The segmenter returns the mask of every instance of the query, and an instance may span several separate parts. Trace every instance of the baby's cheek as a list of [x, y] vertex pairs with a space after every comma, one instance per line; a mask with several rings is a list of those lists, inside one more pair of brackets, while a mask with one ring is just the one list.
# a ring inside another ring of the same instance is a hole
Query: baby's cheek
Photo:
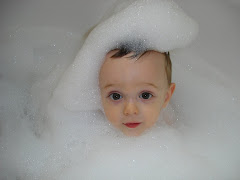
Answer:
[[105, 113], [107, 117], [108, 120], [113, 124], [117, 124], [119, 120], [120, 116], [119, 112], [119, 108], [115, 107], [111, 105], [107, 105], [109, 106], [106, 106]]
[[161, 109], [159, 105], [152, 105], [154, 106], [145, 107], [144, 113], [146, 125], [149, 127], [153, 126], [157, 120], [160, 114], [160, 111]]

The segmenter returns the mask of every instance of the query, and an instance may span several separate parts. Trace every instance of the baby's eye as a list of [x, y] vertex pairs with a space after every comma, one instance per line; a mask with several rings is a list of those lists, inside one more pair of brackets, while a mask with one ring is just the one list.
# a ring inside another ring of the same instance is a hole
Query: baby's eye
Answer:
[[143, 99], [150, 99], [153, 95], [152, 94], [147, 92], [143, 92], [139, 97]]
[[117, 101], [118, 100], [122, 98], [122, 96], [118, 93], [112, 93], [109, 97], [113, 100]]

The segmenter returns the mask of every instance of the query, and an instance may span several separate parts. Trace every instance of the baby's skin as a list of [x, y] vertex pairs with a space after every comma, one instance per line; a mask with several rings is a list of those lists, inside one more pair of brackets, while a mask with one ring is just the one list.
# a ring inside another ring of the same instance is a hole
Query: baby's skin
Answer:
[[134, 59], [128, 58], [134, 54], [130, 53], [120, 58], [111, 58], [118, 50], [113, 50], [108, 53], [100, 70], [99, 79], [99, 85], [101, 93], [101, 99], [105, 114], [107, 118], [113, 126], [121, 130], [126, 136], [139, 136], [147, 129], [151, 128], [156, 122], [162, 109], [166, 107], [170, 100], [175, 89], [175, 83], [168, 84], [167, 75], [165, 69], [165, 57], [162, 53], [154, 51], [149, 51], [141, 56], [137, 57]]

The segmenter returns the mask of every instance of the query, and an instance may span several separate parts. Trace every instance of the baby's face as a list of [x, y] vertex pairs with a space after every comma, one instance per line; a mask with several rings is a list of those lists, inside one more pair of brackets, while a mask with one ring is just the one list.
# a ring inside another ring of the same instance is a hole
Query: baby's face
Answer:
[[167, 77], [165, 69], [165, 56], [159, 52], [151, 51], [145, 54], [137, 60], [128, 58], [132, 53], [120, 58], [110, 58], [117, 51], [111, 51], [106, 55], [104, 63], [101, 68], [99, 76], [99, 84], [101, 92], [101, 97], [102, 103], [106, 117], [110, 121], [112, 125], [121, 130], [125, 135], [132, 136], [138, 136], [147, 129], [153, 126], [158, 119], [161, 109], [165, 107], [169, 101], [174, 90], [175, 84], [168, 85], [167, 81]]

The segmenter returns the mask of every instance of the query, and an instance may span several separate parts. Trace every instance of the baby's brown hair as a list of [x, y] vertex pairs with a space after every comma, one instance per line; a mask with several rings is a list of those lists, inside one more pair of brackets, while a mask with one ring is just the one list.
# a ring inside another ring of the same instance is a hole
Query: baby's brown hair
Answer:
[[[112, 52], [113, 50], [117, 50], [117, 51], [113, 56], [112, 54], [111, 58], [119, 58], [124, 56], [128, 54], [133, 52], [134, 54], [128, 57], [130, 58], [134, 58], [139, 57], [136, 59], [138, 59], [145, 54], [152, 51], [153, 50], [143, 50], [145, 51], [139, 50], [135, 50], [137, 51], [132, 50], [126, 46], [120, 46], [120, 48], [113, 49]], [[165, 53], [161, 53], [165, 56], [165, 69], [167, 76], [168, 84], [170, 87], [172, 80], [172, 65], [170, 57], [170, 53], [168, 52], [163, 52]]]

